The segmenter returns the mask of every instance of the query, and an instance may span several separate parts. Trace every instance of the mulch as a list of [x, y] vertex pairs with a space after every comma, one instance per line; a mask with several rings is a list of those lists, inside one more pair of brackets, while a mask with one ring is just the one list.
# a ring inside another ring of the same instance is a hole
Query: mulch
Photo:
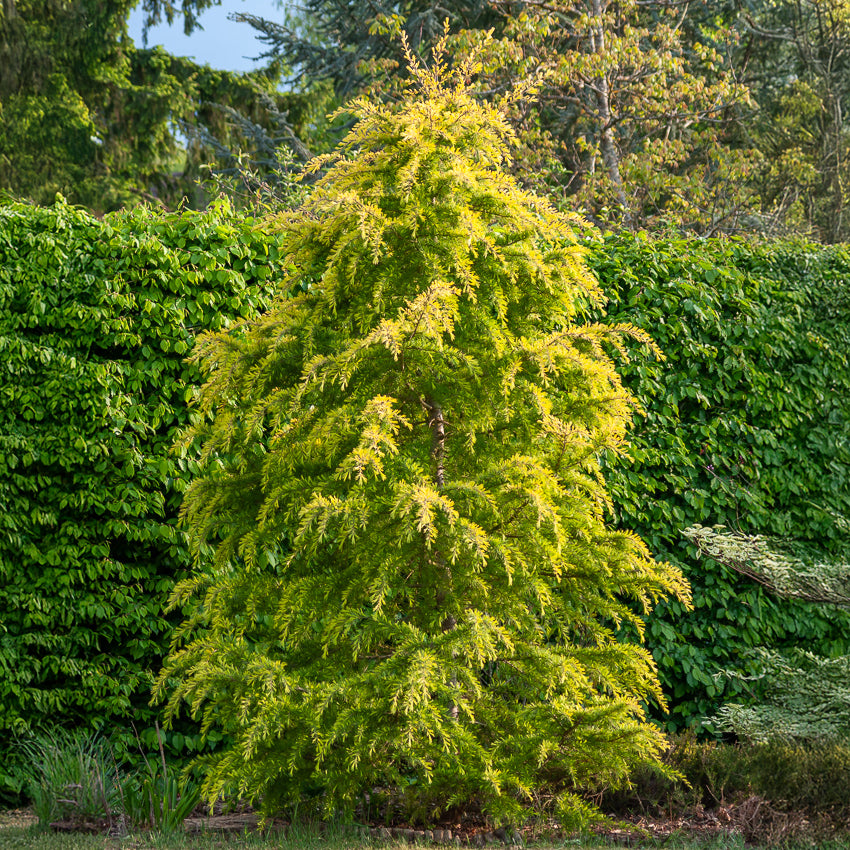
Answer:
[[[636, 846], [648, 841], [661, 842], [674, 836], [709, 839], [727, 834], [741, 835], [747, 844], [773, 846], [804, 838], [820, 841], [835, 837], [846, 828], [842, 819], [810, 817], [801, 812], [785, 811], [754, 795], [732, 802], [706, 807], [699, 805], [677, 813], [650, 812], [620, 813], [595, 826], [592, 831], [607, 843], [626, 846]], [[362, 839], [481, 848], [495, 846], [516, 847], [535, 839], [554, 840], [568, 837], [553, 825], [551, 829], [542, 829], [539, 825], [531, 832], [490, 828], [480, 817], [470, 816], [429, 829], [415, 828], [409, 825], [362, 824], [355, 828]], [[184, 824], [188, 833], [242, 834], [258, 830], [261, 823], [260, 815], [246, 807], [230, 813], [196, 811]], [[0, 810], [0, 829], [32, 826], [37, 821], [31, 810]], [[58, 821], [50, 825], [54, 831], [100, 833], [111, 832], [110, 824], [73, 821]], [[264, 829], [284, 834], [291, 828], [286, 820], [270, 819], [263, 824]], [[320, 823], [317, 828], [321, 831], [328, 827]]]

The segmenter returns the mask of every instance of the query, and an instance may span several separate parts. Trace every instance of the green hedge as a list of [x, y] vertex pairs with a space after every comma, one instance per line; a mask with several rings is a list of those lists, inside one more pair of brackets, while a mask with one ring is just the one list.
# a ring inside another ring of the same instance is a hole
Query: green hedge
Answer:
[[658, 557], [679, 563], [693, 584], [695, 610], [686, 614], [678, 603], [662, 604], [648, 622], [648, 635], [673, 712], [666, 720], [671, 730], [697, 721], [742, 688], [713, 678], [719, 668], [743, 665], [739, 655], [745, 647], [800, 645], [827, 655], [850, 652], [850, 615], [795, 601], [777, 599], [758, 585], [711, 561], [699, 561], [679, 532], [690, 525], [720, 523], [743, 531], [799, 537], [829, 548], [848, 537], [835, 522], [835, 514], [850, 518], [850, 258], [847, 248], [801, 244], [649, 239], [627, 235], [608, 237], [591, 245], [590, 262], [609, 296], [608, 321], [630, 321], [648, 331], [666, 354], [666, 362], [652, 362], [640, 353], [620, 370], [647, 410], [635, 426], [629, 460], [612, 460], [608, 479], [621, 524], [640, 533]]
[[[224, 204], [206, 213], [159, 214], [143, 211], [97, 219], [61, 204], [49, 209], [20, 205], [0, 206], [0, 592], [5, 604], [0, 626], [0, 793], [17, 790], [12, 739], [55, 723], [94, 725], [129, 734], [131, 721], [150, 744], [154, 714], [147, 704], [150, 679], [168, 645], [172, 624], [162, 615], [162, 602], [188, 567], [187, 550], [174, 522], [189, 467], [168, 452], [175, 432], [186, 420], [195, 374], [183, 361], [197, 333], [267, 308], [279, 259], [274, 241], [250, 220], [238, 220]], [[850, 515], [850, 293], [850, 257], [844, 249], [804, 245], [666, 241], [619, 235], [592, 243], [589, 260], [610, 296], [609, 320], [633, 322], [649, 331], [668, 356], [663, 364], [637, 354], [622, 370], [647, 409], [634, 431], [629, 459], [611, 459], [609, 479], [620, 523], [641, 533], [658, 556], [679, 562], [694, 584], [695, 611], [666, 604], [648, 621], [648, 634], [672, 708], [671, 729], [694, 721], [727, 699], [730, 686], [712, 678], [747, 646], [799, 644], [830, 654], [850, 651], [850, 616], [776, 598], [717, 564], [697, 561], [679, 531], [693, 523], [723, 523], [749, 531], [796, 535], [828, 545], [841, 536], [829, 511]], [[170, 733], [171, 750], [192, 749], [196, 740], [190, 727]]]
[[[278, 259], [274, 241], [258, 232], [251, 220], [237, 220], [224, 203], [206, 213], [162, 215], [142, 210], [101, 221], [63, 203], [46, 209], [18, 204], [0, 207], [0, 596], [4, 612], [0, 622], [0, 793], [19, 790], [13, 740], [59, 721], [68, 725], [94, 725], [131, 734], [131, 721], [149, 744], [154, 713], [148, 706], [151, 675], [167, 649], [172, 626], [162, 614], [163, 603], [176, 580], [186, 573], [189, 555], [174, 522], [189, 469], [168, 453], [176, 430], [184, 423], [196, 375], [183, 361], [198, 331], [222, 327], [232, 317], [254, 315], [268, 306], [267, 281]], [[193, 745], [193, 738], [178, 731], [169, 736], [173, 752]]]

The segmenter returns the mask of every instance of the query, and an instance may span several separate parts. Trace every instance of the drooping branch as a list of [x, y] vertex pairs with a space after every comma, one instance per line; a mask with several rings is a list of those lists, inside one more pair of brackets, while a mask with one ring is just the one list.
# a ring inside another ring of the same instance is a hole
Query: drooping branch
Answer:
[[758, 535], [747, 535], [695, 525], [682, 532], [701, 552], [763, 585], [779, 596], [798, 599], [850, 609], [850, 569], [844, 560], [831, 561], [819, 553], [797, 544], [797, 552], [789, 548], [791, 541], [774, 540]]

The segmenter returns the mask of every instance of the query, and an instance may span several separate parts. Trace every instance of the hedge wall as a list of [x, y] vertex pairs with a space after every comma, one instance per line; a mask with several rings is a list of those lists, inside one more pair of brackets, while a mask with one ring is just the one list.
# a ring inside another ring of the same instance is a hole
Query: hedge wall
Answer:
[[[168, 453], [176, 429], [184, 423], [196, 375], [182, 362], [199, 330], [219, 328], [232, 317], [253, 315], [269, 306], [266, 282], [278, 260], [275, 243], [259, 233], [251, 220], [237, 220], [224, 203], [204, 214], [163, 215], [142, 211], [98, 219], [61, 203], [49, 209], [16, 204], [0, 207], [0, 597], [4, 611], [0, 623], [0, 793], [19, 790], [13, 740], [59, 720], [67, 725], [89, 724], [131, 735], [131, 721], [150, 744], [154, 714], [148, 705], [151, 675], [167, 648], [171, 626], [161, 611], [172, 585], [188, 568], [187, 550], [174, 522], [187, 471]], [[168, 741], [174, 751], [193, 743], [178, 731]]]
[[796, 536], [832, 548], [849, 539], [835, 516], [850, 518], [850, 255], [846, 248], [799, 244], [685, 240], [665, 241], [627, 235], [609, 237], [591, 244], [590, 262], [609, 296], [608, 320], [630, 321], [647, 330], [666, 354], [666, 362], [652, 362], [640, 353], [620, 370], [645, 406], [646, 416], [636, 422], [629, 459], [612, 461], [608, 479], [621, 524], [640, 533], [658, 557], [677, 562], [692, 582], [695, 611], [686, 615], [678, 604], [661, 605], [650, 619], [647, 632], [673, 712], [665, 719], [672, 730], [697, 721], [742, 688], [713, 678], [722, 667], [743, 665], [739, 655], [745, 647], [799, 645], [827, 655], [850, 653], [850, 615], [806, 603], [777, 599], [758, 585], [711, 561], [699, 561], [679, 532], [693, 523], [722, 524], [749, 532]]
[[[166, 650], [172, 624], [162, 615], [162, 603], [189, 563], [175, 517], [189, 466], [168, 453], [175, 431], [186, 421], [195, 375], [183, 361], [197, 332], [267, 308], [279, 259], [274, 241], [251, 220], [238, 220], [225, 204], [204, 213], [164, 215], [141, 211], [98, 219], [61, 204], [48, 209], [19, 205], [0, 207], [0, 588], [5, 609], [0, 624], [0, 793], [17, 791], [13, 738], [55, 723], [94, 725], [130, 735], [130, 720], [150, 744], [154, 714], [147, 704], [150, 676]], [[694, 584], [695, 611], [686, 614], [675, 604], [663, 606], [648, 621], [648, 634], [673, 711], [666, 721], [677, 728], [710, 712], [729, 695], [712, 675], [748, 646], [800, 643], [828, 654], [850, 651], [850, 616], [772, 597], [756, 585], [711, 562], [698, 562], [679, 532], [690, 524], [722, 522], [751, 532], [790, 533], [831, 546], [842, 539], [831, 512], [850, 516], [850, 293], [850, 255], [843, 249], [805, 245], [667, 241], [620, 235], [594, 241], [588, 258], [610, 297], [608, 318], [644, 326], [667, 353], [663, 364], [638, 353], [621, 369], [647, 410], [636, 423], [629, 458], [610, 460], [610, 483], [620, 523], [641, 533], [658, 556], [679, 562]], [[195, 746], [189, 726], [168, 736], [173, 752]]]

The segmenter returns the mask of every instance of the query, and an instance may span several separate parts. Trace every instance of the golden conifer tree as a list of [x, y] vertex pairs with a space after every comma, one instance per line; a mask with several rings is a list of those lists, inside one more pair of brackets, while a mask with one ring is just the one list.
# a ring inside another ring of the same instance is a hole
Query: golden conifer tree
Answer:
[[161, 695], [171, 684], [170, 712], [184, 703], [232, 742], [206, 761], [205, 792], [211, 797], [228, 791], [262, 801], [267, 809], [314, 799], [328, 811], [353, 808], [366, 790], [381, 788], [425, 817], [475, 799], [494, 821], [521, 821], [548, 799], [565, 820], [591, 811], [573, 792], [585, 782], [621, 782], [635, 764], [656, 759], [664, 739], [644, 717], [643, 702], [661, 698], [652, 658], [642, 646], [616, 640], [615, 631], [664, 595], [688, 596], [681, 574], [654, 561], [639, 538], [605, 527], [607, 496], [597, 459], [602, 451], [621, 449], [634, 401], [621, 385], [608, 352], [626, 334], [649, 340], [635, 328], [580, 324], [581, 307], [603, 298], [572, 235], [572, 221], [518, 186], [504, 171], [513, 137], [502, 113], [471, 98], [465, 84], [475, 67], [446, 68], [438, 51], [430, 71], [414, 63], [409, 97], [394, 107], [355, 101], [358, 122], [335, 154], [311, 167], [330, 166], [304, 205], [272, 222], [289, 258], [282, 299], [265, 317], [201, 339], [193, 357], [205, 371], [196, 424], [184, 444], [200, 446], [199, 474], [185, 496], [184, 513], [199, 563], [198, 577], [180, 586], [173, 601], [192, 611], [159, 682]]

